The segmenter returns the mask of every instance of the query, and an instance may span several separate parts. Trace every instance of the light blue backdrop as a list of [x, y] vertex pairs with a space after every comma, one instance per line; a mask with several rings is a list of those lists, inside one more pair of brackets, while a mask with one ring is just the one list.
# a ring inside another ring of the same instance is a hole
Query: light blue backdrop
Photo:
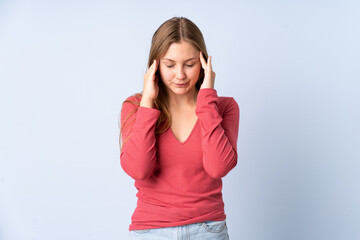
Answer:
[[184, 16], [194, 21], [203, 32], [216, 74], [215, 88], [220, 96], [234, 96], [240, 107], [240, 124], [238, 144], [238, 165], [224, 180], [224, 198], [228, 224], [231, 239], [262, 240], [360, 240], [360, 126], [360, 83], [360, 6], [359, 1], [253, 1], [127, 1], [3, 1], [0, 7], [0, 240], [70, 240], [127, 239], [131, 215], [136, 205], [135, 188], [132, 180], [120, 167], [118, 139], [119, 132], [118, 123], [122, 101], [133, 93], [141, 91], [152, 34], [162, 22], [174, 16]]

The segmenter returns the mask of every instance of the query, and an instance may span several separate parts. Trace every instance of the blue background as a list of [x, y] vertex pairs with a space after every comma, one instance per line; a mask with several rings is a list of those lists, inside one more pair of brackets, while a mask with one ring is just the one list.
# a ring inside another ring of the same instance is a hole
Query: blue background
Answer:
[[0, 6], [0, 240], [127, 239], [131, 215], [136, 205], [134, 181], [120, 168], [119, 129], [118, 124], [122, 102], [131, 94], [142, 91], [144, 73], [152, 35], [161, 23], [174, 16], [184, 16], [194, 21], [203, 32], [209, 53], [213, 58], [213, 68], [216, 73], [215, 88], [220, 96], [233, 96], [240, 106], [240, 125], [238, 143], [238, 165], [224, 179], [223, 191], [230, 239], [263, 240], [320, 240], [360, 240], [360, 112], [360, 72], [360, 1], [280, 1], [169, 1], [12, 1], [2, 0]]

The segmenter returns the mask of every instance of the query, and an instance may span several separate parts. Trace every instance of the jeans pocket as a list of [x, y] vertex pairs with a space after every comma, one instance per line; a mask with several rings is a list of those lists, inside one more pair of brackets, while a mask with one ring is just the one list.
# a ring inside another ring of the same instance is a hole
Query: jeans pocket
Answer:
[[131, 230], [134, 232], [139, 234], [143, 234], [146, 233], [150, 231], [150, 229], [143, 229], [139, 230]]
[[224, 221], [207, 221], [203, 222], [203, 227], [209, 232], [213, 233], [217, 233], [221, 232], [225, 229], [226, 225], [226, 220], [222, 220]]

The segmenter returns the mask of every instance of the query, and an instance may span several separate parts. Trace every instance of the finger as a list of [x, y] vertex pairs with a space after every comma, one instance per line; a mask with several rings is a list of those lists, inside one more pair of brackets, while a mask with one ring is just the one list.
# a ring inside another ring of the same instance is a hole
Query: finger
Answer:
[[152, 71], [155, 72], [157, 67], [157, 61], [158, 60], [154, 59], [153, 63], [151, 67], [152, 67]]
[[212, 56], [209, 56], [208, 60], [208, 64], [207, 65], [210, 70], [212, 70]]
[[200, 52], [200, 59], [203, 70], [204, 69], [206, 68], [206, 62], [201, 51]]

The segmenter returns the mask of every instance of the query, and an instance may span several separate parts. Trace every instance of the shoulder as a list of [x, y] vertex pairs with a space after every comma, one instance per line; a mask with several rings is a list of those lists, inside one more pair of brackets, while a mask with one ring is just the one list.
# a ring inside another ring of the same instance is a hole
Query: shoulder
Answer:
[[127, 102], [138, 102], [140, 103], [142, 96], [142, 94], [140, 93], [136, 93], [132, 95], [127, 97], [123, 102], [123, 104]]
[[237, 102], [233, 97], [225, 96], [219, 96], [219, 101], [218, 105], [219, 109], [221, 109], [225, 111], [228, 109], [235, 109], [239, 110], [239, 106]]
[[201, 96], [201, 98], [207, 97], [216, 98], [217, 104], [219, 108], [233, 107], [236, 106], [238, 107], [238, 103], [236, 101], [233, 97], [225, 96], [220, 96], [215, 88], [202, 88], [204, 89], [200, 89], [198, 93], [198, 96]]
[[125, 98], [125, 100], [123, 100], [121, 108], [121, 113], [122, 117], [128, 116], [128, 115], [133, 113], [137, 111], [140, 105], [141, 97], [142, 96], [140, 93], [136, 93], [132, 95]]
[[125, 99], [122, 103], [123, 107], [127, 107], [131, 105], [131, 106], [135, 106], [134, 107], [139, 105], [141, 101], [142, 95], [141, 93], [136, 93], [132, 95], [125, 98]]

